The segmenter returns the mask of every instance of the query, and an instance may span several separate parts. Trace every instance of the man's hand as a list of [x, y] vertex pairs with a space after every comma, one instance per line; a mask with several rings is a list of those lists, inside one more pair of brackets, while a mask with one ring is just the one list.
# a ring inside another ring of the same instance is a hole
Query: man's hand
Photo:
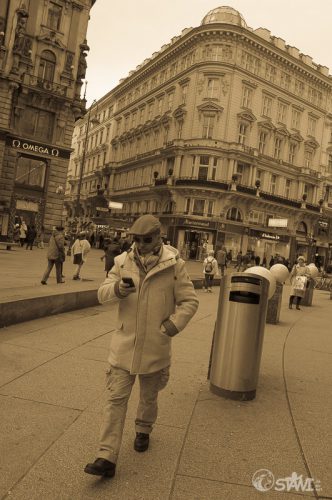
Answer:
[[125, 283], [121, 280], [119, 283], [119, 291], [121, 295], [125, 297], [132, 293], [134, 293], [136, 292], [136, 288], [135, 286], [131, 286], [127, 283]]

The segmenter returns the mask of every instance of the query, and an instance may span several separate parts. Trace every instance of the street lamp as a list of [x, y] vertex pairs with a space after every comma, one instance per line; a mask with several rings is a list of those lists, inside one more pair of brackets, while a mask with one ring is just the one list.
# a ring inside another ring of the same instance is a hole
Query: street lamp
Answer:
[[[80, 204], [81, 190], [84, 170], [85, 162], [88, 137], [90, 123], [94, 124], [96, 125], [100, 123], [96, 116], [91, 118], [91, 112], [94, 105], [96, 104], [97, 100], [95, 99], [92, 103], [88, 111], [85, 135], [83, 149], [82, 159], [80, 169], [78, 186], [76, 202], [75, 209], [75, 216], [79, 219], [80, 211]], [[98, 103], [97, 106], [98, 109]]]

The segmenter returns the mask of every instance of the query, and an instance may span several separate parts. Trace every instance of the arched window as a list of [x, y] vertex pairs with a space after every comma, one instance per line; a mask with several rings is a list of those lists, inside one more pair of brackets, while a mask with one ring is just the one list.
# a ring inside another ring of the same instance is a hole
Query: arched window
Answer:
[[226, 219], [239, 222], [242, 222], [242, 214], [240, 210], [236, 207], [231, 207], [227, 212]]
[[56, 62], [56, 58], [52, 51], [46, 50], [45, 50], [41, 53], [40, 62], [38, 73], [38, 77], [42, 80], [53, 82], [54, 78]]

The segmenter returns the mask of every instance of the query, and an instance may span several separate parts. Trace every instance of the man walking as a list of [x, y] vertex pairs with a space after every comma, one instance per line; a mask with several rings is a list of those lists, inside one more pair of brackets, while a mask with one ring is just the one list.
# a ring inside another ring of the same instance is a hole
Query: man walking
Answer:
[[218, 250], [216, 254], [216, 258], [220, 271], [221, 277], [223, 277], [225, 272], [225, 269], [227, 266], [226, 260], [227, 256], [227, 252], [225, 247], [222, 247], [222, 248]]
[[63, 232], [64, 228], [58, 225], [50, 237], [47, 255], [48, 265], [40, 284], [46, 285], [51, 271], [54, 265], [56, 269], [56, 275], [57, 283], [65, 283], [62, 279], [62, 265], [65, 259], [64, 238]]
[[99, 450], [95, 462], [86, 465], [85, 472], [93, 475], [113, 477], [120, 448], [128, 401], [137, 375], [140, 383], [140, 398], [135, 421], [136, 437], [134, 441], [134, 449], [138, 452], [145, 452], [149, 446], [149, 437], [157, 417], [157, 404], [158, 392], [167, 385], [171, 360], [171, 337], [183, 330], [197, 310], [198, 300], [192, 283], [186, 271], [184, 261], [180, 258], [176, 249], [162, 244], [159, 220], [151, 215], [143, 215], [133, 225], [129, 233], [133, 235], [134, 243], [130, 249], [115, 258], [115, 263], [107, 278], [98, 290], [98, 298], [101, 303], [118, 301], [118, 319], [117, 330], [112, 333], [109, 359], [110, 367], [107, 373], [108, 400], [101, 432]]

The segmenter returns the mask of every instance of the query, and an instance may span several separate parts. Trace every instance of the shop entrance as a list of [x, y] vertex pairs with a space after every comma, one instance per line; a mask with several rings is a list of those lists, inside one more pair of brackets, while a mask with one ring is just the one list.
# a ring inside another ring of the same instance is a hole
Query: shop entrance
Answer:
[[185, 243], [187, 258], [194, 260], [201, 260], [203, 251], [203, 246], [208, 240], [208, 236], [205, 232], [201, 232], [189, 230], [185, 230]]
[[21, 224], [23, 220], [25, 222], [27, 226], [35, 225], [36, 227], [37, 219], [37, 214], [36, 212], [21, 210], [16, 210], [15, 215], [15, 224]]

